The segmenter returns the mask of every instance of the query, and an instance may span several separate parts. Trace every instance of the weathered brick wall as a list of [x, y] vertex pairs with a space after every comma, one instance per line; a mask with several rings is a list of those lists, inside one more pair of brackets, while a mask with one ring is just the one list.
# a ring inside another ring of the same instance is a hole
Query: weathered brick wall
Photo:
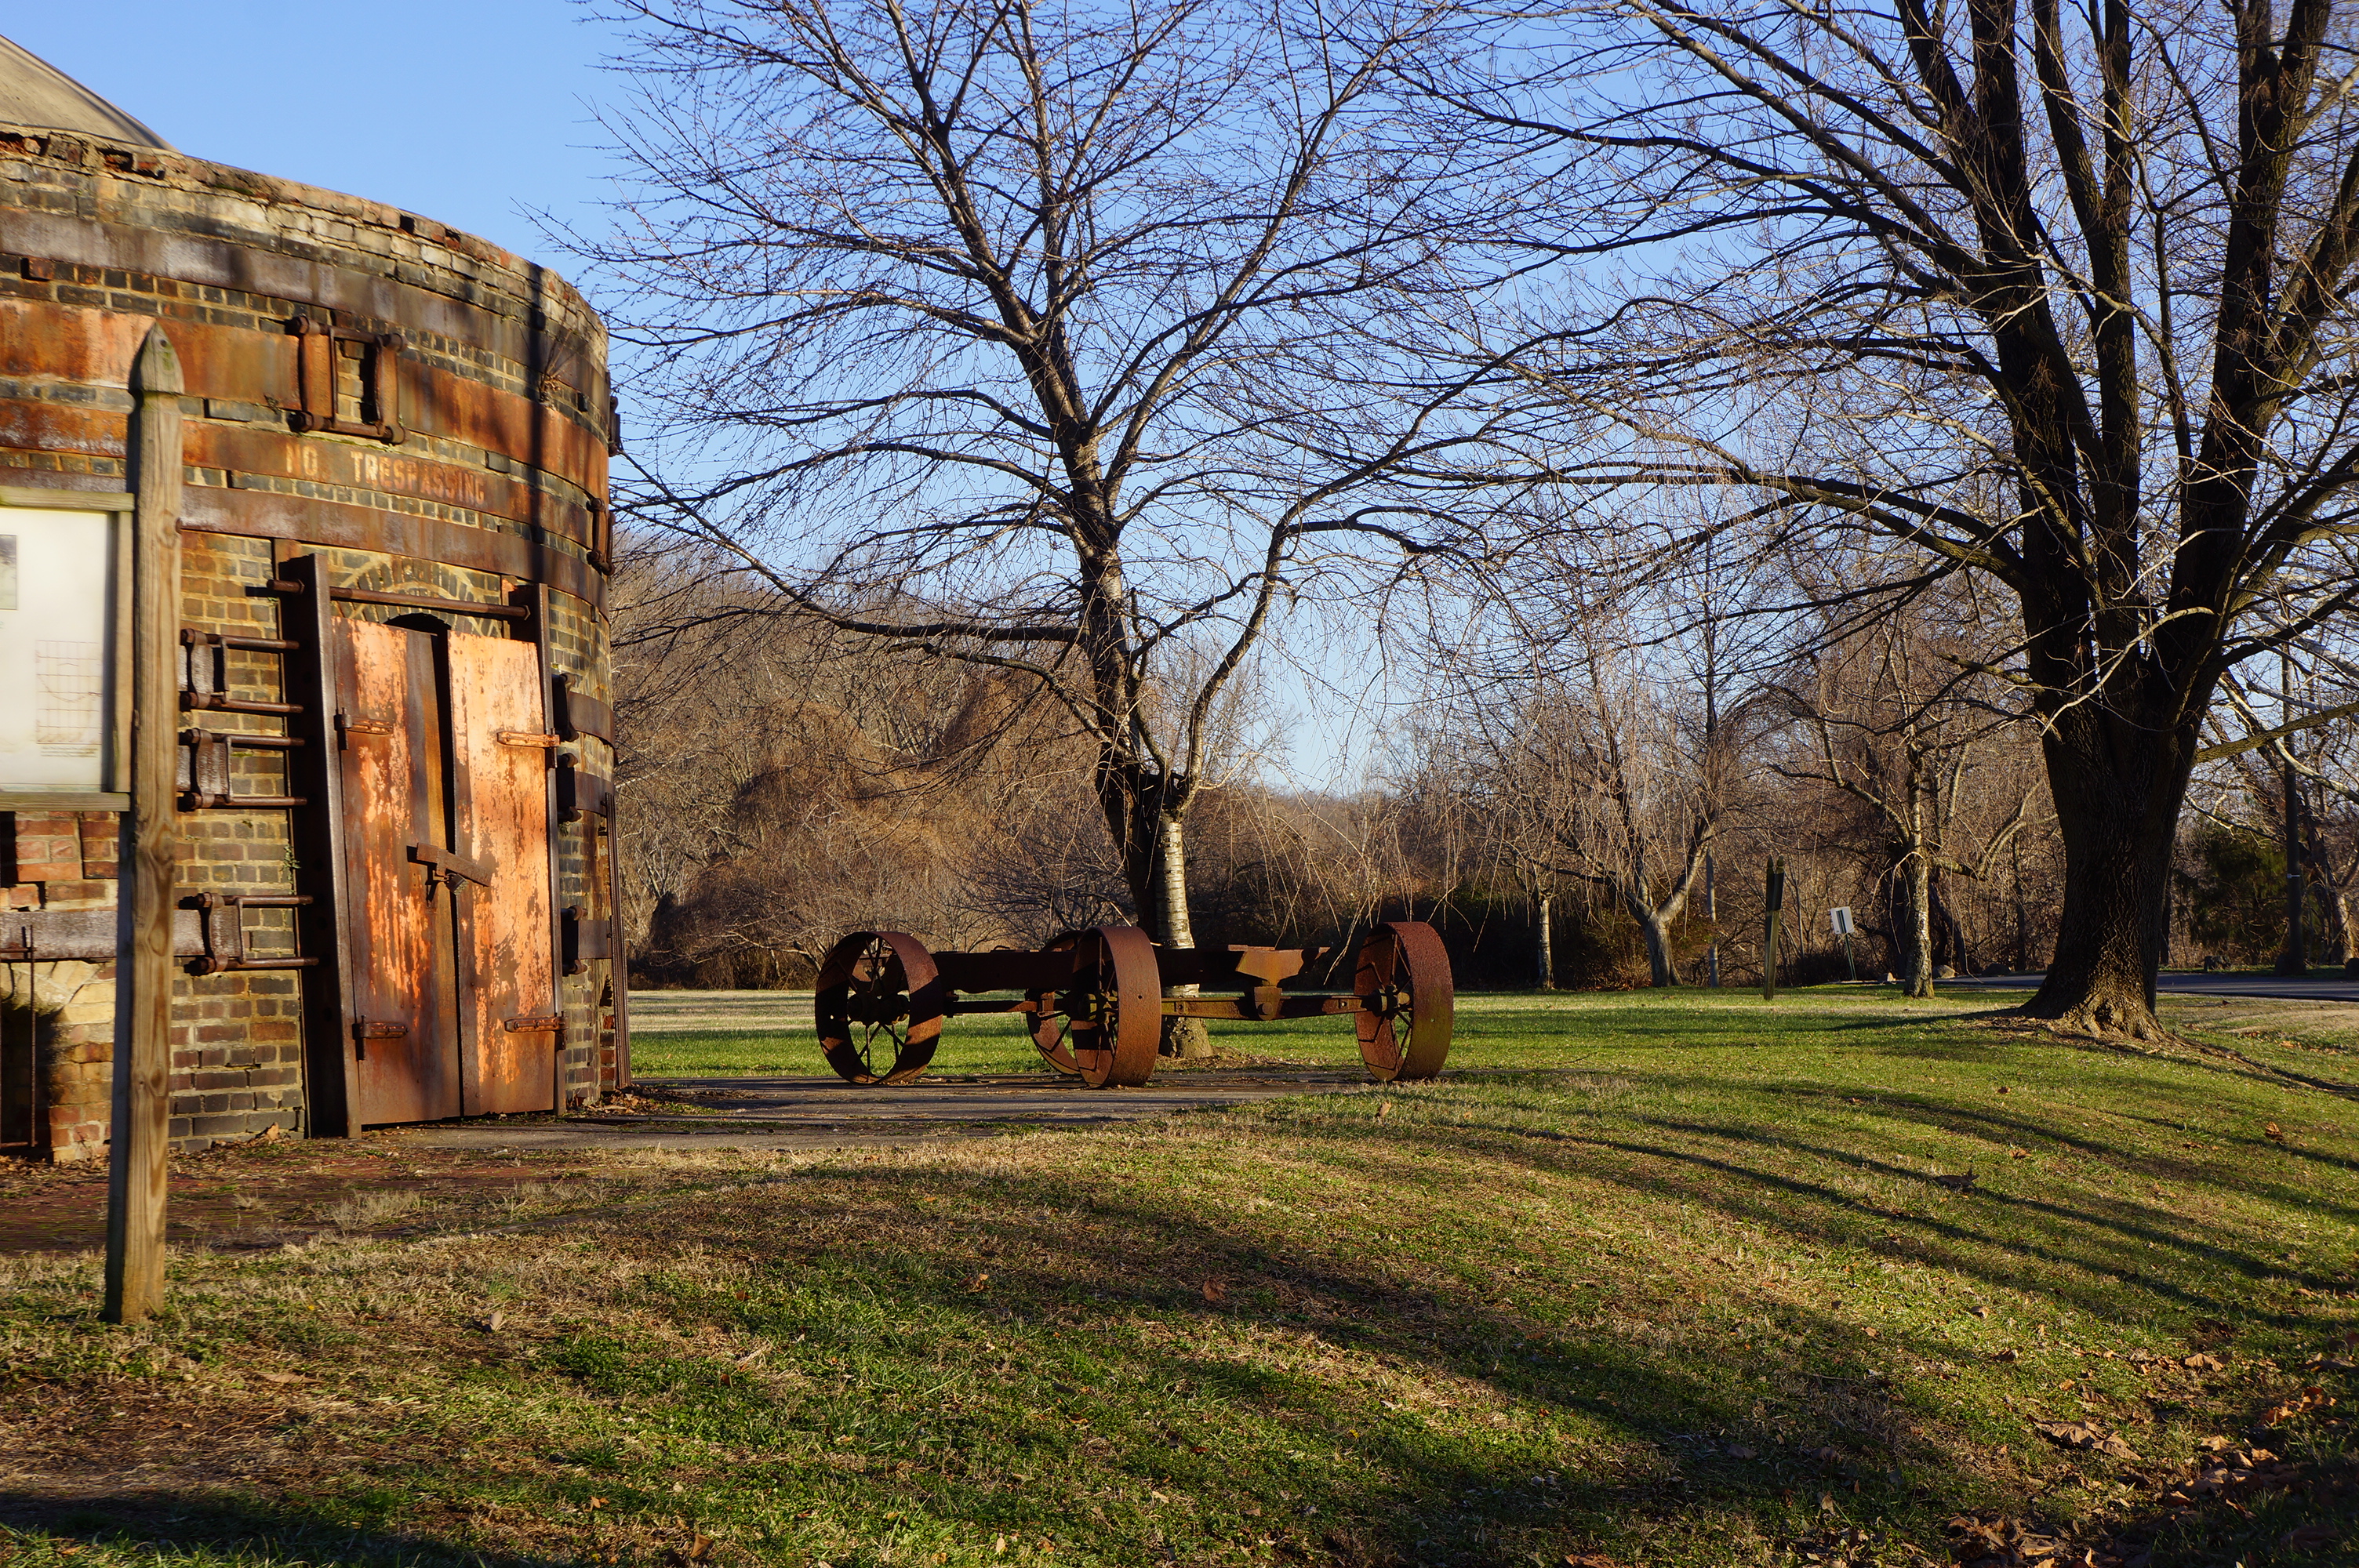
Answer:
[[[582, 974], [564, 977], [562, 1002], [566, 1021], [568, 1103], [594, 1100], [601, 1090], [614, 1088], [617, 1080], [609, 962], [592, 959]], [[606, 817], [585, 812], [560, 827], [556, 848], [559, 856], [560, 904], [579, 908], [588, 919], [611, 921], [609, 861], [613, 846]], [[605, 703], [613, 701], [603, 626], [587, 607], [567, 596], [551, 595], [549, 657], [555, 671], [567, 676], [571, 688]], [[584, 734], [566, 745], [574, 765], [589, 775], [611, 780], [614, 770], [613, 747], [596, 736]]]
[[[575, 291], [541, 267], [399, 209], [157, 151], [0, 126], [0, 483], [112, 492], [123, 487], [130, 356], [153, 323], [171, 335], [187, 374], [184, 528], [184, 623], [194, 630], [266, 638], [279, 636], [279, 600], [253, 590], [293, 556], [321, 550], [337, 584], [499, 602], [517, 579], [552, 583], [551, 661], [583, 693], [608, 699], [602, 546], [608, 407], [603, 329]], [[172, 1006], [171, 1131], [182, 1148], [304, 1126], [299, 970], [179, 976]], [[104, 1132], [113, 991], [108, 966], [34, 966], [51, 1089], [49, 1141], [60, 1158], [96, 1148]], [[179, 892], [278, 893], [296, 891], [288, 812], [243, 808], [185, 811]], [[10, 900], [38, 908], [112, 905], [114, 817], [59, 822], [26, 814], [3, 852]], [[319, 430], [298, 368], [321, 327], [345, 330], [333, 367], [335, 416], [361, 420], [362, 334], [397, 335], [399, 441]], [[562, 979], [569, 1099], [590, 1099], [614, 1078], [606, 962]], [[587, 815], [554, 830], [560, 903], [609, 918], [603, 819]], [[279, 654], [234, 650], [223, 661], [229, 696], [283, 701]], [[233, 794], [288, 794], [286, 753], [235, 750]], [[247, 912], [248, 947], [258, 956], [292, 951], [291, 911]], [[209, 711], [187, 719], [208, 730], [279, 732], [280, 719]], [[588, 736], [567, 748], [596, 777], [612, 777], [611, 747]], [[0, 1053], [8, 1036], [12, 989], [0, 994]], [[401, 611], [338, 606], [381, 619]]]
[[[184, 971], [175, 976], [170, 1023], [169, 1135], [178, 1147], [194, 1149], [255, 1137], [274, 1127], [292, 1133], [303, 1130], [301, 1007], [298, 974], [280, 970], [192, 975]], [[295, 892], [288, 813], [281, 809], [206, 809], [182, 812], [176, 881], [178, 893], [281, 894]], [[271, 542], [227, 535], [188, 534], [182, 539], [182, 619], [192, 630], [254, 638], [280, 636], [278, 600], [259, 590], [275, 574]], [[225, 695], [243, 701], [288, 701], [281, 654], [231, 649], [223, 657]], [[285, 752], [234, 751], [231, 788], [241, 796], [288, 794]], [[251, 957], [293, 953], [292, 912], [272, 910], [245, 914]], [[217, 731], [277, 734], [282, 721], [267, 716], [210, 712], [188, 715], [190, 722]]]
[[[91, 1159], [103, 1154], [110, 1109], [114, 984], [113, 965], [74, 961], [41, 962], [0, 964], [0, 1039], [17, 1044], [5, 1065], [12, 1086], [23, 1084], [22, 1042], [33, 1035], [41, 1105], [33, 1141], [60, 1162]], [[5, 903], [10, 909], [106, 907], [113, 905], [117, 849], [116, 817], [111, 813], [27, 813], [0, 814], [0, 873], [8, 879]]]

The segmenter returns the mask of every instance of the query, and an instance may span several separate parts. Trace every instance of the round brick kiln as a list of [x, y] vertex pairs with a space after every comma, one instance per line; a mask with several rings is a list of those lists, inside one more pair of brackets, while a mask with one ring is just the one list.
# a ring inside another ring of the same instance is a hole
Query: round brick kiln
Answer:
[[106, 639], [57, 608], [41, 575], [94, 569], [128, 518], [136, 363], [152, 330], [178, 358], [183, 671], [170, 1131], [182, 1147], [285, 1131], [335, 1136], [369, 1125], [563, 1108], [627, 1081], [626, 1021], [608, 940], [614, 906], [605, 479], [614, 427], [602, 325], [571, 287], [543, 268], [408, 211], [181, 156], [114, 107], [8, 45], [0, 62], [0, 668], [27, 700], [1, 757], [0, 1144], [62, 1159], [94, 1153], [106, 1139], [120, 762], [103, 757], [122, 701], [97, 676]]

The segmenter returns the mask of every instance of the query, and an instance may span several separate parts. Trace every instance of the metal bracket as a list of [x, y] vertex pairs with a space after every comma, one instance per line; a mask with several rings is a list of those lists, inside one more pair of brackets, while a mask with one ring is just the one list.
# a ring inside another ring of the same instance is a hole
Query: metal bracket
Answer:
[[391, 1040], [406, 1038], [408, 1031], [405, 1023], [358, 1019], [352, 1023], [355, 1059], [366, 1059], [366, 1043], [371, 1040]]
[[201, 914], [204, 952], [192, 968], [199, 974], [311, 968], [320, 962], [316, 957], [292, 956], [253, 959], [246, 956], [243, 913], [246, 908], [303, 908], [314, 902], [310, 895], [241, 895], [207, 892], [195, 895], [191, 903]]
[[483, 887], [489, 887], [495, 867], [489, 861], [430, 844], [412, 844], [407, 852], [410, 861], [429, 867], [455, 890], [459, 881], [463, 880]]
[[[288, 331], [297, 338], [299, 408], [288, 411], [289, 427], [299, 433], [324, 432], [372, 438], [397, 445], [406, 438], [399, 418], [399, 359], [406, 344], [399, 334], [364, 332], [299, 316], [288, 321]], [[361, 345], [361, 420], [344, 420], [338, 416], [338, 344], [347, 342]]]
[[579, 906], [568, 906], [562, 911], [561, 932], [562, 973], [577, 975], [586, 972], [589, 959], [608, 959], [612, 955], [611, 922], [587, 919]]
[[561, 822], [576, 822], [585, 814], [606, 817], [612, 810], [612, 786], [607, 779], [582, 766], [574, 754], [561, 752], [558, 758], [558, 806]]
[[287, 640], [234, 636], [185, 628], [179, 633], [183, 653], [181, 705], [185, 709], [246, 713], [275, 716], [291, 716], [304, 712], [300, 705], [237, 699], [226, 695], [225, 651], [234, 649], [278, 653], [290, 652], [298, 645]]
[[287, 751], [305, 744], [300, 737], [243, 734], [194, 729], [180, 731], [179, 786], [181, 809], [239, 808], [255, 809], [299, 807], [308, 804], [307, 797], [241, 795], [233, 793], [231, 772], [233, 748]]

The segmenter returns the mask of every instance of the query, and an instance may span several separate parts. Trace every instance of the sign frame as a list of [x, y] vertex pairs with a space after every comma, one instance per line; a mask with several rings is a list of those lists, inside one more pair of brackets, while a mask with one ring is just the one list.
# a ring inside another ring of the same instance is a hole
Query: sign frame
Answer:
[[127, 492], [83, 491], [45, 487], [0, 486], [0, 519], [11, 509], [105, 514], [110, 523], [108, 666], [106, 687], [109, 707], [104, 730], [101, 788], [93, 790], [38, 785], [15, 786], [0, 776], [0, 810], [124, 812], [130, 808], [131, 695], [126, 685], [132, 666], [133, 605], [132, 601], [135, 496]]

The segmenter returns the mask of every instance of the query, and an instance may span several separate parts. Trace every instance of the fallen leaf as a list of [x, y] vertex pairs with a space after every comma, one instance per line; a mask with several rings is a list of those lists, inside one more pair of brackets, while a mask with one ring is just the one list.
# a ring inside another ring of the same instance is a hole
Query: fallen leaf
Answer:
[[1990, 1359], [1995, 1362], [2016, 1362], [2018, 1358], [2018, 1353], [2013, 1346], [1994, 1352]]
[[2223, 1451], [2232, 1446], [2231, 1440], [2220, 1435], [2210, 1435], [2200, 1440], [2198, 1446], [2207, 1452], [2216, 1453]]
[[2283, 1142], [2286, 1136], [2277, 1123], [2271, 1121], [2266, 1124], [2264, 1130], [2265, 1136], [2275, 1141]]
[[995, 1554], [1004, 1554], [1006, 1547], [1006, 1538], [1002, 1534], [996, 1538], [995, 1547]]
[[2116, 1458], [2135, 1461], [2138, 1456], [2123, 1440], [2089, 1422], [2032, 1422], [2034, 1432], [2062, 1446], [2093, 1450]]
[[2011, 1158], [2020, 1160], [2028, 1158], [2027, 1152], [2018, 1148], [2011, 1148], [2009, 1153]]
[[309, 1380], [304, 1375], [282, 1372], [263, 1372], [256, 1375], [262, 1379], [271, 1383], [282, 1385], [299, 1384]]
[[1390, 1113], [1392, 1108], [1390, 1099], [1380, 1100], [1379, 1108], [1375, 1118], [1380, 1120], [1386, 1119]]
[[1934, 1173], [1931, 1178], [1935, 1183], [1951, 1190], [1962, 1192], [1972, 1189], [1976, 1184], [1976, 1174], [1971, 1169], [1960, 1174]]
[[967, 1281], [965, 1287], [969, 1292], [977, 1292], [984, 1289], [990, 1276], [987, 1272], [981, 1272]]
[[608, 1500], [605, 1497], [594, 1497], [587, 1500], [586, 1508], [594, 1510], [603, 1509], [607, 1506]]
[[2001, 1095], [2005, 1095], [2010, 1092], [2008, 1087], [2003, 1086], [1998, 1088], [1996, 1092]]
[[683, 1563], [695, 1563], [706, 1562], [712, 1558], [716, 1545], [713, 1539], [699, 1531], [694, 1534], [690, 1542], [680, 1553]]
[[1970, 1309], [1971, 1314], [1979, 1319], [1986, 1319], [1989, 1315], [1989, 1309], [1984, 1305], [1976, 1305]]
[[1222, 1282], [1216, 1280], [1207, 1279], [1201, 1284], [1201, 1291], [1203, 1297], [1208, 1303], [1218, 1303], [1224, 1298], [1225, 1288]]
[[2223, 1370], [2223, 1363], [2214, 1357], [2201, 1353], [2195, 1353], [2181, 1358], [2180, 1365], [2190, 1369], [2215, 1371]]
[[2331, 1544], [2339, 1539], [2338, 1532], [2331, 1526], [2315, 1523], [2298, 1527], [2282, 1537], [2281, 1544], [2293, 1550], [2309, 1551]]

